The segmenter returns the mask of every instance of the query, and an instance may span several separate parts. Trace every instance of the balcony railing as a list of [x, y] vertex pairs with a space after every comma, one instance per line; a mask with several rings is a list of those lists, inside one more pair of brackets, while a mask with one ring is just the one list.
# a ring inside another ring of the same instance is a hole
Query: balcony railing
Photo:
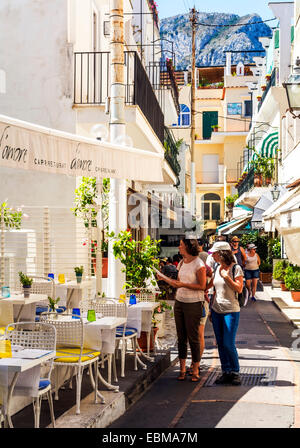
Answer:
[[277, 69], [275, 67], [272, 72], [271, 77], [268, 83], [267, 84], [266, 88], [262, 95], [262, 97], [258, 105], [258, 111], [259, 111], [265, 98], [266, 98], [267, 94], [271, 87], [274, 87], [276, 84], [276, 73]]
[[164, 132], [164, 140], [165, 154], [165, 158], [174, 172], [178, 178], [181, 168], [177, 158], [179, 153], [179, 150], [176, 145], [174, 137], [172, 133], [169, 129], [165, 127]]
[[249, 171], [247, 175], [240, 185], [238, 187], [238, 195], [240, 196], [244, 193], [249, 191], [254, 185], [254, 169], [252, 166]]
[[[207, 184], [223, 184], [224, 182], [224, 169], [219, 169], [221, 170], [201, 171], [197, 171], [196, 174], [196, 179], [197, 183], [202, 184], [200, 183]], [[230, 183], [234, 183], [237, 182], [238, 177], [238, 173], [236, 169], [227, 169], [226, 172], [226, 182]]]
[[[87, 105], [104, 105], [107, 99], [110, 95], [110, 52], [78, 52], [74, 54], [74, 104]], [[161, 109], [146, 72], [141, 62], [137, 53], [133, 52], [124, 52], [125, 74], [125, 105], [138, 105], [162, 144], [164, 143], [164, 116]]]
[[179, 92], [177, 82], [175, 75], [174, 69], [171, 62], [167, 62], [151, 61], [146, 68], [147, 74], [152, 86], [156, 93], [159, 99], [160, 104], [163, 105], [163, 92], [168, 89], [171, 92], [176, 109], [178, 113], [180, 112], [179, 97]]

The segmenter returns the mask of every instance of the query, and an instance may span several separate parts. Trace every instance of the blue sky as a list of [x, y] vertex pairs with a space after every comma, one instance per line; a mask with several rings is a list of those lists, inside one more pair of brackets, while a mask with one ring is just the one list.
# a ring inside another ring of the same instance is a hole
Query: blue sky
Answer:
[[[212, 0], [208, 1], [198, 0], [157, 0], [159, 15], [160, 19], [178, 14], [187, 13], [188, 9], [195, 5], [199, 12], [216, 12], [233, 13], [242, 16], [251, 13], [258, 13], [264, 20], [273, 18], [273, 14], [268, 5], [269, 1], [263, 0]], [[275, 21], [269, 23], [272, 27], [275, 23]], [[209, 3], [209, 6], [206, 4]]]

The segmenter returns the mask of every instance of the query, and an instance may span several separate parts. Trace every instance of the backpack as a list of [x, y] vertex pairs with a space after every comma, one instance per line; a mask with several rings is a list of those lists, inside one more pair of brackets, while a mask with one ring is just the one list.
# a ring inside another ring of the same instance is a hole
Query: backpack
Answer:
[[[237, 293], [236, 291], [236, 296], [240, 307], [245, 307], [247, 304], [249, 296], [249, 292], [244, 282], [243, 284], [243, 288], [241, 293]], [[217, 262], [215, 262], [213, 268], [214, 274], [214, 276], [219, 265]], [[235, 276], [235, 271], [237, 264], [235, 264], [232, 269], [232, 273], [234, 279]]]
[[[249, 291], [245, 284], [245, 282], [243, 282], [243, 288], [241, 293], [236, 293], [240, 308], [241, 307], [245, 307], [247, 304], [249, 296]], [[233, 277], [235, 277], [235, 269], [237, 265], [238, 264], [235, 264], [232, 269]]]

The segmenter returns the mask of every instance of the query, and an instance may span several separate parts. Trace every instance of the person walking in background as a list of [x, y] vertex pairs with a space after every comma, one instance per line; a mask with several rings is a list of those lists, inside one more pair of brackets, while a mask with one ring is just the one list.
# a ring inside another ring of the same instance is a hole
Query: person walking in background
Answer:
[[240, 240], [237, 236], [233, 236], [230, 243], [232, 252], [235, 256], [238, 264], [244, 269], [246, 260], [246, 255], [245, 250], [241, 247], [240, 246]]
[[209, 254], [208, 253], [204, 251], [203, 246], [204, 246], [204, 242], [201, 238], [199, 241], [198, 239], [199, 251], [200, 249], [199, 256], [199, 257], [205, 264]]
[[211, 319], [217, 343], [222, 370], [222, 374], [217, 378], [216, 383], [219, 384], [231, 383], [233, 385], [241, 385], [241, 379], [239, 373], [239, 363], [235, 340], [239, 322], [240, 312], [240, 308], [237, 296], [237, 293], [241, 293], [243, 288], [243, 270], [235, 261], [229, 243], [225, 242], [216, 242], [210, 250], [213, 253], [213, 257], [218, 266], [215, 270], [214, 278], [212, 282], [215, 289], [215, 293], [211, 309]]
[[165, 281], [177, 289], [175, 299], [174, 312], [178, 341], [178, 347], [180, 366], [180, 373], [177, 379], [182, 382], [186, 377], [187, 342], [189, 342], [192, 356], [192, 382], [199, 381], [200, 346], [199, 333], [199, 327], [203, 312], [204, 294], [206, 287], [206, 272], [205, 265], [199, 257], [199, 247], [196, 239], [189, 239], [183, 238], [180, 242], [179, 248], [180, 254], [184, 257], [178, 266], [178, 280], [169, 279]]
[[246, 257], [245, 266], [245, 273], [246, 285], [249, 291], [250, 296], [252, 301], [256, 301], [255, 295], [256, 293], [259, 276], [260, 271], [259, 268], [261, 261], [259, 256], [256, 252], [256, 246], [252, 243], [247, 245]]

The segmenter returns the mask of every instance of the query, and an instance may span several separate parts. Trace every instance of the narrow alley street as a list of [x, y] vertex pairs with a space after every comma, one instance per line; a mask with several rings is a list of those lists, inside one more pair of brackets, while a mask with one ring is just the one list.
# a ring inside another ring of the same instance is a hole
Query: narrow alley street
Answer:
[[119, 419], [108, 428], [278, 428], [300, 428], [300, 394], [299, 387], [300, 365], [300, 351], [290, 349], [297, 346], [292, 334], [295, 329], [284, 317], [265, 293], [260, 292], [256, 303], [251, 302], [242, 310], [237, 340], [237, 345], [240, 359], [242, 386], [216, 385], [214, 382], [218, 373], [219, 361], [214, 339], [212, 325], [208, 322], [206, 328], [206, 347], [201, 366], [203, 366], [200, 383], [193, 384], [189, 376], [185, 382], [175, 381], [179, 371], [178, 363], [166, 370], [140, 400]]

